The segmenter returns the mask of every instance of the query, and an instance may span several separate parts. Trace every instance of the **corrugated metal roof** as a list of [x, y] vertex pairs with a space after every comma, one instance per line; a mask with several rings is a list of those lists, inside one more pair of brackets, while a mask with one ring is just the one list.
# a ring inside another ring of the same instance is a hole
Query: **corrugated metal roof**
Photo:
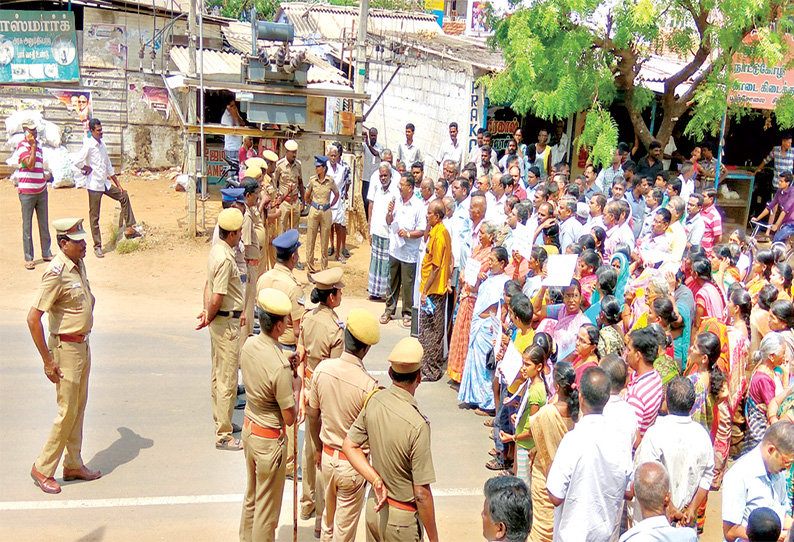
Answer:
[[[243, 58], [243, 54], [204, 49], [204, 75], [240, 75]], [[306, 60], [309, 64], [307, 79], [308, 83], [330, 83], [348, 87], [352, 86], [349, 80], [337, 69], [306, 49]], [[188, 73], [189, 69], [188, 47], [171, 47], [171, 58], [180, 73]], [[197, 62], [200, 57], [197, 52]]]
[[[305, 38], [310, 37], [322, 38], [328, 40], [337, 40], [342, 38], [344, 33], [346, 39], [354, 39], [359, 15], [359, 8], [355, 6], [334, 6], [326, 4], [301, 2], [289, 2], [280, 4], [276, 19], [280, 19], [282, 15], [295, 26], [295, 35]], [[376, 9], [370, 9], [368, 16], [368, 33], [381, 36], [391, 33], [420, 33], [441, 34], [442, 32], [435, 16], [426, 13]]]

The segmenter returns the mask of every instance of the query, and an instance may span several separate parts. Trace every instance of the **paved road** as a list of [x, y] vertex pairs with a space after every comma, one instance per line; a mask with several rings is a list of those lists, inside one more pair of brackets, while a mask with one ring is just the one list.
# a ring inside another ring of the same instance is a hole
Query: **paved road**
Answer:
[[[51, 541], [105, 541], [126, 540], [227, 541], [236, 539], [245, 481], [242, 453], [215, 451], [209, 389], [209, 333], [193, 331], [196, 308], [156, 306], [154, 300], [142, 299], [134, 308], [134, 323], [108, 298], [115, 293], [96, 291], [99, 301], [91, 340], [93, 364], [82, 454], [89, 467], [103, 471], [102, 479], [89, 483], [65, 483], [61, 495], [47, 496], [34, 486], [28, 474], [56, 412], [54, 387], [47, 381], [24, 322], [25, 311], [0, 311], [0, 342], [4, 349], [0, 361], [0, 457], [3, 468], [0, 477], [0, 540]], [[433, 485], [439, 527], [444, 540], [481, 541], [482, 486], [490, 473], [483, 467], [490, 444], [482, 419], [458, 407], [456, 394], [445, 381], [420, 386], [416, 399], [430, 421], [437, 483]], [[372, 349], [364, 363], [383, 385], [388, 385], [386, 354], [407, 332], [394, 322], [383, 328], [381, 343]], [[291, 485], [287, 485], [278, 540], [291, 540]], [[383, 307], [361, 300], [346, 298], [340, 316], [355, 306], [369, 307], [378, 316]], [[312, 540], [313, 520], [300, 523], [299, 540]], [[235, 411], [235, 423], [242, 424], [242, 411]]]

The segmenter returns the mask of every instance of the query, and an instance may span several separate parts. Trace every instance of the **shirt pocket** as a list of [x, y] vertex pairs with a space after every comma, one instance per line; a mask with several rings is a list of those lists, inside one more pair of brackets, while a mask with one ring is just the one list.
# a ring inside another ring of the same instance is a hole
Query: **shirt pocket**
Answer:
[[82, 283], [76, 282], [69, 285], [66, 298], [66, 302], [65, 304], [67, 308], [75, 310], [81, 310], [86, 299], [86, 293]]

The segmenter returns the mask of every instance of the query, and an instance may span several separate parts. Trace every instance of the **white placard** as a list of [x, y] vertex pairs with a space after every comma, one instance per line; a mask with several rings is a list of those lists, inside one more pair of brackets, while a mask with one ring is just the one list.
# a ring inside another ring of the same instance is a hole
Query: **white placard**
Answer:
[[481, 262], [475, 259], [470, 257], [467, 262], [464, 272], [464, 281], [471, 286], [475, 286], [477, 282], [478, 276], [480, 272], [481, 266]]
[[546, 264], [547, 276], [543, 281], [543, 286], [560, 287], [564, 287], [570, 284], [575, 272], [578, 256], [575, 254], [566, 255], [554, 254], [548, 256]]
[[523, 227], [520, 231], [517, 227], [514, 233], [517, 236], [514, 240], [512, 248], [513, 251], [517, 251], [525, 260], [530, 260], [532, 256], [533, 241], [532, 234], [527, 227]]
[[518, 350], [512, 341], [508, 343], [508, 345], [500, 363], [500, 369], [505, 378], [505, 380], [508, 384], [512, 384], [518, 378], [523, 361], [522, 355]]

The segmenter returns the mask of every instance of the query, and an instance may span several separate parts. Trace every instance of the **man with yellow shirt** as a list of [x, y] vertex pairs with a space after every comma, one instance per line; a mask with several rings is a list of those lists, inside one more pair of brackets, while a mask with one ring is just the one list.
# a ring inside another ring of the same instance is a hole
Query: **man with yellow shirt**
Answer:
[[435, 200], [428, 205], [427, 212], [428, 233], [425, 234], [426, 248], [421, 265], [419, 339], [424, 351], [421, 362], [423, 381], [438, 381], [443, 374], [443, 362], [444, 319], [445, 313], [444, 296], [451, 287], [452, 266], [453, 264], [450, 235], [443, 223], [445, 208], [441, 201]]

